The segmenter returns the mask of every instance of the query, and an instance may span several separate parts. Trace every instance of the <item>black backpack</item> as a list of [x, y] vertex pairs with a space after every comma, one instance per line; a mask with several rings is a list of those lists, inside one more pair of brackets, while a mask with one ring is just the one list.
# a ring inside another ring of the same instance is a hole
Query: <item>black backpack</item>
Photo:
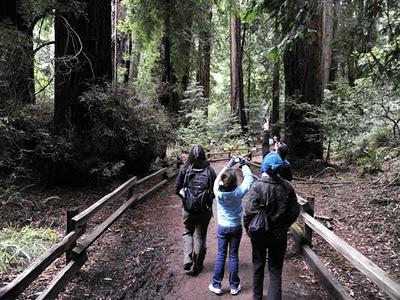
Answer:
[[201, 171], [194, 171], [191, 166], [186, 172], [183, 186], [184, 188], [184, 195], [183, 206], [186, 211], [190, 213], [200, 213], [208, 211], [211, 211], [213, 196], [212, 187], [212, 183], [211, 174], [208, 167], [205, 168]]

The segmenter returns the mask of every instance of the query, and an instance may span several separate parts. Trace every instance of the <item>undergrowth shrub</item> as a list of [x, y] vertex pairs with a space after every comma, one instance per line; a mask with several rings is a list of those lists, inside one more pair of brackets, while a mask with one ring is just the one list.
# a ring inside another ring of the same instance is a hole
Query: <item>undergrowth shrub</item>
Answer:
[[49, 246], [56, 241], [56, 232], [49, 228], [34, 228], [31, 226], [26, 226], [20, 229], [12, 228], [4, 228], [0, 230], [0, 275], [7, 273], [12, 268], [20, 266], [22, 267], [27, 265], [36, 258], [46, 251]]
[[95, 87], [80, 98], [80, 120], [81, 126], [79, 130], [72, 129], [63, 136], [54, 135], [52, 128], [52, 113], [46, 114], [23, 110], [14, 114], [9, 113], [5, 116], [0, 116], [0, 135], [5, 142], [0, 144], [0, 175], [4, 182], [18, 184], [22, 177], [29, 180], [38, 180], [47, 185], [84, 185], [89, 183], [102, 184], [113, 178], [126, 174], [143, 174], [148, 171], [152, 163], [158, 156], [163, 157], [168, 143], [173, 137], [171, 122], [161, 106], [156, 101], [148, 100], [140, 100], [133, 97], [128, 90], [113, 91]]

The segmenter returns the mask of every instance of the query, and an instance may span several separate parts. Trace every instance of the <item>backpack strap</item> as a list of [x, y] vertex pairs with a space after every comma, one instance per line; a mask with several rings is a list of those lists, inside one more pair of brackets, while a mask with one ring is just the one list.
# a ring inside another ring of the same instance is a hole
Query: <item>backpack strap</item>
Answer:
[[187, 188], [188, 186], [188, 178], [190, 171], [191, 173], [192, 167], [193, 166], [189, 166], [189, 168], [185, 170], [185, 175], [183, 184], [184, 185], [182, 186]]

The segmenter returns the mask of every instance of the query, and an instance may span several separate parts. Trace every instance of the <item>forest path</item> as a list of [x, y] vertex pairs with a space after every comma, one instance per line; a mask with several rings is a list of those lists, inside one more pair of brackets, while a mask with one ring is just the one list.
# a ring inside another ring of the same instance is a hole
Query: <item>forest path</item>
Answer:
[[[220, 297], [208, 291], [208, 286], [211, 280], [215, 260], [217, 253], [217, 241], [216, 237], [217, 219], [213, 217], [210, 223], [207, 240], [207, 254], [205, 259], [203, 271], [196, 277], [186, 275], [183, 269], [182, 254], [182, 232], [181, 207], [179, 198], [174, 193], [174, 180], [171, 180], [163, 189], [130, 210], [89, 250], [89, 260], [74, 280], [67, 286], [67, 290], [58, 299], [216, 299]], [[327, 299], [326, 294], [316, 278], [307, 268], [301, 256], [295, 254], [293, 241], [289, 241], [284, 267], [283, 280], [283, 299]], [[240, 248], [240, 274], [242, 290], [238, 296], [231, 296], [228, 287], [229, 265], [227, 261], [223, 285], [224, 293], [222, 297], [226, 299], [252, 299], [251, 247], [249, 239], [244, 233]], [[224, 166], [225, 162], [212, 164], [217, 173]], [[264, 289], [268, 287], [268, 276], [266, 275]], [[216, 216], [216, 209], [214, 204], [214, 216]]]

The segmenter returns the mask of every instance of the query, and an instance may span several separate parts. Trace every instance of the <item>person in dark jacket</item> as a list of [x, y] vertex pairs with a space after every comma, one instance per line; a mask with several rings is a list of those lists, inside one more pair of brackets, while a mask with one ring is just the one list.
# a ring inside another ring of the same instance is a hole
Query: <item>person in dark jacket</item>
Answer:
[[268, 121], [263, 125], [262, 138], [262, 157], [265, 157], [269, 152], [270, 154], [270, 134], [269, 121]]
[[289, 152], [289, 149], [287, 145], [283, 143], [282, 143], [277, 150], [278, 155], [279, 154], [283, 161], [283, 165], [281, 167], [279, 171], [279, 175], [284, 179], [290, 181], [294, 180], [293, 179], [290, 162], [287, 160], [286, 159], [287, 156]]
[[[196, 275], [203, 269], [203, 263], [206, 253], [206, 239], [208, 226], [212, 215], [212, 202], [214, 198], [213, 187], [216, 176], [215, 172], [207, 160], [205, 152], [201, 146], [197, 145], [191, 149], [189, 156], [184, 165], [182, 165], [177, 176], [175, 193], [181, 198], [183, 206], [182, 213], [184, 227], [183, 240], [183, 246], [184, 258], [183, 267], [185, 271], [191, 271], [191, 275]], [[207, 176], [208, 186], [204, 189], [209, 189], [209, 193], [206, 194], [208, 199], [205, 199], [206, 205], [195, 211], [190, 211], [185, 204], [185, 197], [189, 197], [186, 191], [188, 188], [188, 178], [193, 178], [199, 175]]]
[[271, 152], [264, 156], [263, 159], [259, 173], [259, 177], [263, 177], [263, 174], [266, 174], [266, 167], [264, 161], [266, 156], [272, 153], [278, 153], [281, 158], [283, 162], [282, 166], [279, 169], [279, 176], [286, 180], [291, 181], [293, 180], [292, 172], [291, 170], [291, 166], [288, 160], [284, 159], [287, 157], [289, 150], [288, 146], [286, 144], [282, 143], [277, 150], [277, 152]]
[[268, 264], [269, 278], [270, 276], [267, 300], [280, 300], [282, 296], [281, 285], [282, 287], [282, 268], [287, 245], [287, 232], [289, 227], [298, 217], [300, 209], [295, 192], [293, 188], [288, 181], [284, 180], [278, 175], [279, 169], [283, 164], [281, 157], [276, 153], [271, 153], [264, 159], [267, 175], [253, 184], [250, 190], [243, 199], [244, 210], [243, 219], [243, 224], [247, 232], [251, 221], [257, 214], [260, 209], [265, 209], [268, 222], [268, 231], [262, 231], [250, 234], [252, 249], [253, 277], [253, 293], [254, 299], [262, 299], [263, 293], [264, 270], [268, 250]]

